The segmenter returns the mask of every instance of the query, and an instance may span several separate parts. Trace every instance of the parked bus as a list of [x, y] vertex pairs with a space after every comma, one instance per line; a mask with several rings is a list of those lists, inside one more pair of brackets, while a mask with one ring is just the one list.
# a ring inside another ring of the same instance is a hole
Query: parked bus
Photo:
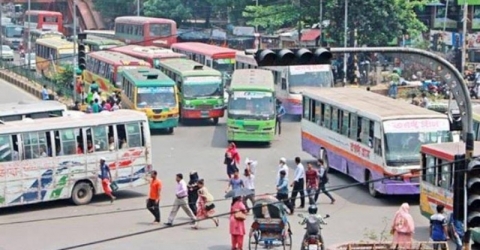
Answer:
[[71, 199], [75, 204], [80, 205], [88, 204], [94, 195], [103, 193], [102, 184], [100, 178], [99, 158], [104, 157], [111, 170], [112, 178], [121, 190], [145, 185], [149, 183], [144, 177], [149, 173], [152, 164], [150, 134], [147, 118], [144, 113], [130, 110], [120, 110], [113, 112], [104, 112], [97, 114], [79, 114], [74, 116], [35, 120], [14, 121], [0, 126], [0, 207], [6, 207], [64, 199]]
[[231, 76], [235, 68], [235, 58], [238, 51], [228, 48], [203, 43], [193, 42], [187, 42], [185, 43], [177, 43], [172, 45], [171, 47], [173, 51], [187, 55], [190, 59], [205, 65], [221, 72], [223, 76], [224, 82], [224, 86], [229, 86], [231, 80]]
[[37, 72], [41, 74], [47, 78], [52, 79], [59, 73], [63, 72], [67, 65], [72, 65], [74, 58], [74, 44], [66, 40], [55, 38], [49, 38], [45, 39], [41, 39], [37, 40], [35, 46], [36, 62], [36, 66]]
[[95, 51], [87, 54], [86, 58], [87, 66], [83, 73], [83, 78], [86, 84], [90, 84], [94, 81], [98, 83], [102, 92], [110, 93], [120, 91], [122, 87], [121, 85], [120, 72], [127, 69], [134, 69], [142, 67], [151, 67], [147, 62], [122, 54], [116, 52], [106, 51]]
[[[25, 28], [30, 29], [46, 29], [63, 33], [64, 32], [63, 25], [63, 15], [59, 12], [39, 10], [27, 10], [24, 15], [23, 23]], [[30, 17], [30, 23], [28, 22]]]
[[214, 124], [218, 124], [219, 118], [224, 116], [224, 94], [221, 75], [219, 71], [210, 68], [193, 61], [186, 59], [170, 59], [159, 62], [159, 69], [176, 82], [181, 96], [180, 101], [180, 119], [213, 119]]
[[[368, 189], [370, 194], [375, 197], [381, 194], [391, 195], [414, 194], [419, 194], [420, 159], [419, 154], [421, 145], [431, 143], [452, 142], [449, 119], [446, 115], [368, 91], [356, 88], [327, 88], [307, 90], [303, 92], [302, 143], [302, 150], [323, 161], [326, 165], [352, 177], [360, 182], [368, 181]], [[391, 177], [382, 181], [371, 181], [390, 176]], [[403, 173], [407, 174], [401, 177], [394, 176]]]
[[242, 69], [234, 71], [231, 84], [228, 91], [229, 95], [227, 114], [227, 137], [228, 141], [244, 141], [265, 142], [269, 143], [273, 140], [275, 132], [276, 112], [276, 102], [274, 90], [274, 82], [273, 75], [270, 71], [258, 69]]
[[22, 42], [23, 31], [23, 27], [19, 25], [9, 24], [2, 24], [1, 37], [4, 43], [4, 45], [8, 45], [11, 49], [15, 50], [19, 49]]
[[115, 31], [113, 30], [84, 30], [83, 33], [85, 33], [87, 36], [87, 38], [93, 35], [94, 36], [100, 37], [108, 39], [116, 39], [115, 35]]
[[[267, 69], [273, 72], [275, 81], [275, 89], [277, 98], [282, 102], [287, 114], [302, 116], [302, 97], [301, 92], [307, 89], [314, 88], [325, 88], [334, 87], [334, 79], [332, 69], [330, 65], [299, 65], [297, 66], [273, 67], [266, 67], [263, 69]], [[235, 61], [237, 69], [259, 68], [258, 67], [253, 55], [247, 55], [243, 52], [237, 53]]]
[[19, 121], [27, 118], [36, 119], [64, 116], [67, 109], [66, 105], [62, 103], [55, 101], [30, 101], [28, 102], [22, 101], [18, 102], [12, 103], [4, 103], [0, 104], [0, 122], [6, 122]]
[[178, 94], [175, 82], [158, 69], [152, 69], [145, 68], [141, 69], [133, 69], [122, 71], [122, 85], [124, 90], [122, 93], [122, 101], [125, 107], [145, 112], [148, 118], [150, 129], [158, 129], [167, 130], [170, 134], [174, 132], [174, 128], [178, 126], [179, 114]]
[[25, 31], [23, 35], [23, 48], [27, 53], [28, 51], [28, 39], [30, 39], [30, 44], [31, 48], [35, 48], [35, 44], [37, 39], [53, 38], [60, 39], [65, 39], [65, 36], [61, 33], [57, 31], [46, 30], [42, 30], [34, 29], [36, 30]]
[[168, 48], [177, 41], [177, 26], [176, 22], [170, 19], [136, 16], [124, 16], [115, 18], [115, 37], [129, 44], [151, 46], [155, 40], [157, 44], [162, 44], [165, 46], [161, 46]]
[[166, 59], [173, 58], [187, 58], [187, 56], [183, 54], [173, 52], [171, 49], [161, 48], [153, 46], [146, 46], [130, 45], [126, 45], [128, 46], [115, 47], [108, 50], [113, 51], [128, 55], [149, 62], [154, 68], [158, 68], [159, 61]]
[[94, 51], [107, 50], [111, 48], [113, 48], [126, 45], [122, 42], [121, 41], [112, 39], [108, 39], [101, 37], [93, 35], [89, 35], [88, 34], [87, 39], [83, 40], [83, 43], [88, 47], [90, 51]]

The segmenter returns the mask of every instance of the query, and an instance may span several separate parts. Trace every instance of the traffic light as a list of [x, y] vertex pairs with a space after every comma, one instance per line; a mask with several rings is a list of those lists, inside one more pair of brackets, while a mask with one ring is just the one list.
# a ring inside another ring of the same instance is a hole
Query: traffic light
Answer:
[[[467, 175], [467, 228], [477, 229], [480, 228], [480, 159], [477, 158], [473, 160], [468, 164]], [[473, 232], [472, 234], [473, 245], [471, 249], [480, 249], [480, 242], [479, 237], [474, 237]], [[457, 171], [456, 174], [460, 174]]]
[[323, 64], [329, 64], [332, 57], [332, 53], [328, 50], [324, 48], [299, 48], [297, 49], [269, 49], [259, 50], [255, 53], [254, 57], [259, 67], [260, 66], [281, 66], [300, 65]]
[[77, 52], [78, 60], [78, 68], [82, 71], [86, 69], [86, 47], [82, 40], [78, 40], [78, 54]]

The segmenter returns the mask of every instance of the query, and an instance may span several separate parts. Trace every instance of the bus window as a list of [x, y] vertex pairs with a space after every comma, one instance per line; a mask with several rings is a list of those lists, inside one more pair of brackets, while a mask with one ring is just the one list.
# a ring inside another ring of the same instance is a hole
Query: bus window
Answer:
[[36, 119], [40, 119], [47, 118], [51, 117], [48, 115], [50, 114], [46, 112], [42, 112], [40, 113], [35, 113], [26, 115], [27, 118]]
[[354, 113], [350, 114], [350, 129], [349, 138], [356, 141], [357, 140], [357, 136], [358, 130], [357, 132], [358, 126], [357, 122], [358, 124], [357, 118], [358, 118], [357, 114], [352, 114]]
[[79, 146], [76, 139], [77, 137], [77, 133], [76, 135], [75, 129], [66, 129], [64, 130], [56, 131], [56, 140], [56, 145], [60, 145], [60, 148], [57, 148], [57, 156], [66, 155], [74, 155], [77, 153], [77, 149]]
[[331, 130], [335, 132], [337, 132], [339, 131], [338, 124], [339, 119], [338, 114], [338, 109], [336, 108], [332, 108], [331, 119]]
[[93, 128], [93, 133], [94, 133], [93, 137], [93, 141], [95, 146], [96, 151], [107, 151], [108, 149], [108, 141], [109, 143], [107, 131], [108, 127], [104, 126], [98, 126]]
[[26, 133], [22, 134], [24, 150], [24, 159], [31, 159], [47, 157], [47, 146], [46, 133], [38, 132], [34, 132], [30, 133]]
[[304, 109], [303, 116], [304, 119], [309, 119], [310, 115], [310, 99], [306, 97], [304, 97], [303, 100], [303, 105]]
[[126, 124], [127, 134], [127, 139], [129, 147], [138, 147], [142, 146], [142, 134], [140, 131], [140, 125], [137, 123]]
[[310, 100], [310, 115], [309, 120], [312, 122], [316, 122], [317, 118], [318, 119], [317, 115], [316, 106], [316, 101], [314, 100]]
[[328, 129], [330, 129], [331, 117], [331, 111], [330, 106], [325, 104], [324, 109], [324, 121], [323, 126]]
[[431, 156], [426, 156], [426, 167], [425, 165], [426, 170], [425, 181], [433, 185], [436, 185], [436, 169], [435, 164], [436, 166], [435, 158]]
[[[441, 171], [441, 182], [439, 183], [439, 187], [440, 186], [446, 190], [450, 190], [452, 186], [452, 164], [445, 164], [441, 166], [440, 165]], [[439, 165], [441, 161], [439, 159]]]
[[[12, 143], [11, 139], [9, 135], [4, 135], [0, 136], [0, 148], [1, 146], [0, 153], [0, 162], [8, 162], [14, 160], [15, 160], [14, 152], [15, 152], [14, 148], [12, 147]], [[17, 153], [18, 155], [18, 150]]]
[[12, 145], [13, 149], [12, 154], [12, 160], [15, 161], [21, 160], [21, 158], [19, 152], [19, 137], [16, 135], [12, 135]]
[[341, 133], [347, 137], [349, 137], [349, 130], [350, 120], [350, 116], [349, 112], [345, 111], [343, 111], [342, 122], [342, 124]]
[[8, 116], [4, 116], [0, 118], [1, 121], [5, 122], [18, 121], [22, 120], [22, 115], [12, 115]]

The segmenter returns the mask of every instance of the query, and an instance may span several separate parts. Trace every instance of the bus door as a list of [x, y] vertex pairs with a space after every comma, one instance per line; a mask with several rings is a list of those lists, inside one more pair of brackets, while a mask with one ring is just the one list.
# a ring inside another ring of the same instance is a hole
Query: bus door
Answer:
[[383, 139], [382, 141], [383, 135], [382, 137], [383, 132], [381, 126], [379, 122], [374, 122], [374, 135], [372, 139], [373, 153], [372, 159], [379, 165], [383, 165], [383, 153], [384, 155], [383, 148]]

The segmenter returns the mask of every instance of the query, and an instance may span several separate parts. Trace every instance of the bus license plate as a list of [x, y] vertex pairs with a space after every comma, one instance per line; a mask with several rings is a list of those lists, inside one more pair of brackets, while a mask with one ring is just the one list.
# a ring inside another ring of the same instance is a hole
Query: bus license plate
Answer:
[[209, 117], [209, 111], [201, 111], [201, 116], [204, 117]]
[[318, 246], [316, 245], [309, 245], [308, 250], [318, 250]]

